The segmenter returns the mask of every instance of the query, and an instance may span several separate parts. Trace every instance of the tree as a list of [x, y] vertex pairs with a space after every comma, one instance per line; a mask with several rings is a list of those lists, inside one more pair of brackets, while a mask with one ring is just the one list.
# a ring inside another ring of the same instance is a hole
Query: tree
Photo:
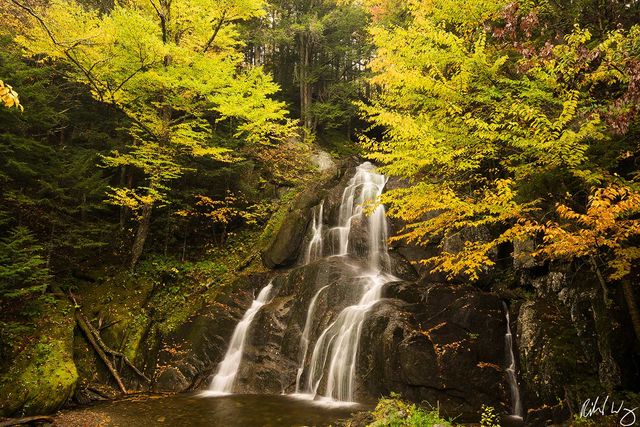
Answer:
[[0, 295], [4, 298], [14, 299], [28, 297], [34, 294], [43, 293], [47, 286], [50, 279], [49, 272], [46, 266], [46, 262], [43, 256], [43, 248], [37, 244], [33, 234], [25, 227], [15, 227], [8, 236], [0, 241]]
[[114, 130], [122, 125], [123, 115], [113, 113], [103, 105], [95, 101], [81, 85], [65, 81], [52, 63], [24, 61], [20, 49], [5, 36], [0, 41], [0, 75], [11, 75], [13, 80], [21, 89], [21, 99], [30, 106], [23, 112], [16, 109], [0, 109], [0, 121], [3, 125], [0, 135], [0, 205], [11, 221], [0, 225], [0, 235], [5, 236], [17, 225], [28, 227], [44, 250], [47, 267], [54, 272], [89, 269], [95, 263], [96, 253], [107, 246], [116, 227], [108, 220], [115, 213], [113, 208], [103, 203], [110, 177], [106, 169], [95, 166], [101, 157], [120, 145], [123, 133]]
[[364, 66], [372, 53], [365, 29], [368, 21], [368, 15], [360, 3], [355, 1], [318, 0], [299, 0], [293, 1], [273, 0], [267, 8], [267, 15], [254, 21], [253, 25], [249, 25], [246, 31], [250, 33], [251, 41], [248, 46], [248, 55], [252, 62], [262, 64], [273, 73], [276, 80], [284, 89], [283, 98], [294, 105], [303, 125], [309, 133], [331, 129], [344, 129], [348, 132], [357, 113], [352, 101], [363, 97], [364, 87], [359, 80], [364, 71]]
[[[367, 119], [385, 131], [382, 141], [364, 138], [372, 158], [383, 163], [382, 171], [409, 179], [413, 185], [408, 188], [389, 191], [382, 199], [391, 206], [389, 213], [410, 223], [398, 238], [425, 244], [456, 233], [463, 229], [490, 226], [500, 230], [496, 239], [469, 241], [460, 253], [443, 252], [429, 262], [452, 275], [464, 273], [475, 279], [483, 267], [494, 264], [489, 253], [499, 245], [529, 234], [532, 230], [521, 224], [539, 219], [555, 202], [571, 200], [574, 194], [614, 179], [611, 169], [629, 147], [628, 141], [613, 138], [601, 117], [611, 104], [609, 97], [593, 102], [596, 89], [613, 96], [633, 80], [632, 75], [616, 69], [615, 58], [622, 55], [612, 45], [635, 50], [635, 44], [623, 40], [637, 40], [637, 29], [616, 32], [592, 49], [590, 31], [577, 28], [560, 43], [535, 50], [533, 46], [506, 42], [496, 36], [507, 7], [506, 3], [479, 0], [462, 4], [451, 0], [409, 2], [410, 17], [404, 26], [388, 25], [383, 20], [371, 29], [378, 53], [370, 66], [376, 75], [369, 80], [379, 91], [370, 104], [360, 104]], [[615, 155], [607, 159], [597, 155], [604, 147]], [[624, 185], [635, 185], [631, 176]]]
[[221, 163], [235, 160], [231, 149], [225, 146], [225, 140], [238, 139], [257, 144], [284, 139], [291, 134], [292, 124], [286, 119], [283, 104], [269, 98], [279, 89], [261, 69], [243, 67], [235, 22], [264, 14], [261, 0], [233, 0], [218, 2], [195, 0], [126, 1], [115, 4], [107, 13], [84, 7], [72, 0], [56, 0], [45, 6], [33, 7], [18, 0], [11, 0], [29, 16], [30, 29], [15, 39], [33, 56], [43, 55], [67, 64], [67, 77], [88, 86], [94, 98], [126, 114], [131, 142], [125, 150], [118, 150], [103, 158], [105, 166], [143, 174], [137, 185], [112, 187], [109, 197], [110, 203], [128, 208], [138, 220], [130, 261], [132, 269], [141, 255], [149, 230], [153, 208], [166, 202], [170, 183], [185, 174], [184, 157], [209, 157]]

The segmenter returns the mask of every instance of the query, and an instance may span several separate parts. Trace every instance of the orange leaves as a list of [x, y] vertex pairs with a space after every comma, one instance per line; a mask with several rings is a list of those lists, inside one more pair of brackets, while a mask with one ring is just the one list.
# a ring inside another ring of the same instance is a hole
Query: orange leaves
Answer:
[[629, 274], [634, 263], [640, 260], [640, 248], [635, 246], [640, 235], [640, 193], [628, 187], [615, 185], [595, 189], [590, 197], [585, 213], [579, 213], [564, 205], [558, 205], [557, 212], [561, 221], [557, 222], [551, 221], [542, 226], [544, 246], [539, 253], [552, 258], [566, 258], [596, 255], [607, 251], [609, 260], [608, 264], [612, 271], [610, 278], [614, 280], [622, 278]]

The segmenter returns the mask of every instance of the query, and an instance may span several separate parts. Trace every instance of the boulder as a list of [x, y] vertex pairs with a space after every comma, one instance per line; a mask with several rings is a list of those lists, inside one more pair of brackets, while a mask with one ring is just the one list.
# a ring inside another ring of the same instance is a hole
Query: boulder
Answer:
[[264, 264], [269, 268], [277, 268], [290, 266], [294, 264], [298, 258], [302, 242], [303, 242], [310, 218], [309, 209], [296, 209], [289, 214], [276, 234], [275, 237], [265, 251], [262, 252], [262, 259]]
[[52, 413], [64, 405], [75, 391], [78, 375], [73, 358], [73, 332], [75, 324], [73, 315], [64, 317], [63, 312], [74, 310], [67, 301], [59, 301], [39, 327], [40, 334], [17, 355], [0, 378], [0, 417], [19, 417]]
[[478, 291], [472, 288], [438, 284], [419, 284], [403, 282], [395, 282], [387, 285], [384, 294], [388, 297], [373, 308], [363, 327], [358, 364], [360, 383], [357, 391], [362, 400], [371, 399], [394, 392], [400, 393], [404, 398], [418, 402], [426, 401], [434, 405], [439, 404], [440, 409], [450, 416], [462, 415], [464, 419], [476, 419], [482, 404], [492, 405], [500, 410], [508, 409], [510, 397], [506, 385], [504, 335], [506, 328], [501, 302], [495, 295]]

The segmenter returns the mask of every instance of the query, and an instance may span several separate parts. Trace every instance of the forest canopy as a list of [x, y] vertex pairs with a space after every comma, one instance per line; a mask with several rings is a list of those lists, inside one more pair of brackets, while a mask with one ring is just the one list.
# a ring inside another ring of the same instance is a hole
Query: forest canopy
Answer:
[[[376, 161], [384, 173], [404, 179], [410, 184], [386, 192], [380, 200], [407, 226], [391, 239], [426, 245], [439, 243], [441, 252], [423, 262], [438, 271], [475, 280], [508, 248], [532, 244], [539, 260], [581, 259], [605, 281], [629, 281], [636, 276], [639, 261], [638, 106], [640, 95], [640, 18], [638, 2], [581, 0], [568, 4], [538, 0], [500, 1], [408, 0], [327, 1], [195, 0], [9, 0], [0, 10], [8, 25], [2, 30], [0, 71], [2, 102], [2, 229], [6, 248], [17, 246], [31, 255], [43, 279], [74, 274], [93, 258], [93, 250], [133, 270], [145, 252], [184, 259], [189, 247], [198, 252], [208, 240], [223, 248], [231, 235], [265, 224], [285, 191], [310, 178], [312, 150], [319, 146], [339, 157], [356, 153]], [[448, 241], [464, 233], [466, 242], [461, 251], [448, 251]]]
[[[640, 49], [640, 29], [632, 17], [637, 15], [638, 4], [609, 2], [612, 8], [596, 12], [590, 2], [578, 2], [585, 9], [574, 22], [566, 22], [563, 7], [544, 2], [465, 2], [441, 1], [408, 1], [398, 25], [397, 10], [378, 5], [378, 19], [370, 28], [377, 54], [370, 65], [374, 75], [368, 80], [377, 90], [371, 101], [360, 104], [367, 119], [384, 130], [382, 141], [365, 136], [364, 143], [385, 172], [411, 180], [412, 186], [387, 192], [382, 199], [391, 206], [391, 213], [409, 223], [399, 238], [423, 244], [458, 234], [465, 229], [487, 226], [497, 230], [496, 238], [470, 239], [461, 252], [444, 252], [427, 262], [452, 275], [464, 273], [473, 278], [496, 260], [493, 255], [500, 245], [531, 239], [540, 243], [538, 256], [549, 258], [595, 256], [608, 261], [607, 268], [612, 279], [628, 278], [640, 259], [637, 151]], [[598, 14], [599, 26], [590, 29], [593, 13]]]

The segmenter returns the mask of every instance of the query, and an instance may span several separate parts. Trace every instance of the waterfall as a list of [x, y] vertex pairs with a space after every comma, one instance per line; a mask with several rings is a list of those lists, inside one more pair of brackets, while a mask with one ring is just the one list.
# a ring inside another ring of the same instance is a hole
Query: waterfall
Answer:
[[[354, 400], [354, 385], [357, 355], [362, 327], [368, 310], [380, 299], [383, 285], [395, 278], [382, 272], [384, 264], [388, 263], [387, 240], [387, 226], [384, 206], [378, 204], [372, 212], [367, 212], [367, 230], [368, 249], [366, 265], [361, 268], [354, 284], [362, 289], [358, 302], [343, 309], [329, 326], [324, 329], [316, 341], [312, 351], [305, 383], [301, 384], [310, 345], [310, 333], [314, 318], [317, 299], [327, 286], [317, 291], [310, 303], [300, 344], [301, 350], [301, 359], [296, 380], [296, 394], [314, 398], [320, 394], [321, 385], [325, 383], [325, 389], [321, 396], [328, 399], [350, 402]], [[328, 230], [329, 237], [332, 242], [332, 253], [327, 255], [350, 255], [350, 236], [353, 221], [357, 218], [363, 218], [368, 204], [374, 203], [381, 194], [386, 183], [386, 179], [383, 175], [375, 173], [374, 166], [367, 162], [359, 166], [343, 192], [339, 212], [338, 225]], [[322, 237], [316, 237], [316, 233], [324, 227], [315, 220], [322, 217], [314, 214], [312, 229], [313, 236], [306, 253], [317, 253], [318, 242], [322, 242]], [[322, 212], [323, 204], [318, 208]]]
[[322, 257], [323, 251], [323, 211], [324, 201], [322, 201], [317, 209], [314, 209], [312, 225], [312, 238], [307, 248], [305, 260], [305, 264], [308, 264]]
[[328, 284], [317, 291], [313, 297], [310, 303], [306, 318], [305, 325], [301, 338], [302, 358], [302, 363], [297, 372], [296, 383], [296, 393], [300, 393], [300, 382], [304, 369], [304, 362], [307, 356], [309, 344], [310, 333], [313, 321], [313, 317], [315, 313], [315, 308], [317, 300], [319, 296], [324, 290], [328, 288]]
[[234, 330], [229, 347], [223, 360], [220, 364], [217, 372], [209, 388], [209, 394], [227, 394], [232, 392], [236, 377], [240, 367], [249, 329], [254, 318], [262, 306], [268, 302], [272, 288], [272, 284], [270, 281], [259, 293]]
[[503, 305], [505, 312], [507, 327], [505, 338], [505, 350], [507, 366], [506, 370], [509, 382], [512, 405], [511, 411], [514, 416], [522, 418], [523, 416], [523, 410], [521, 401], [519, 388], [516, 375], [516, 367], [513, 349], [513, 341], [511, 332], [509, 311], [506, 302], [503, 301]]

